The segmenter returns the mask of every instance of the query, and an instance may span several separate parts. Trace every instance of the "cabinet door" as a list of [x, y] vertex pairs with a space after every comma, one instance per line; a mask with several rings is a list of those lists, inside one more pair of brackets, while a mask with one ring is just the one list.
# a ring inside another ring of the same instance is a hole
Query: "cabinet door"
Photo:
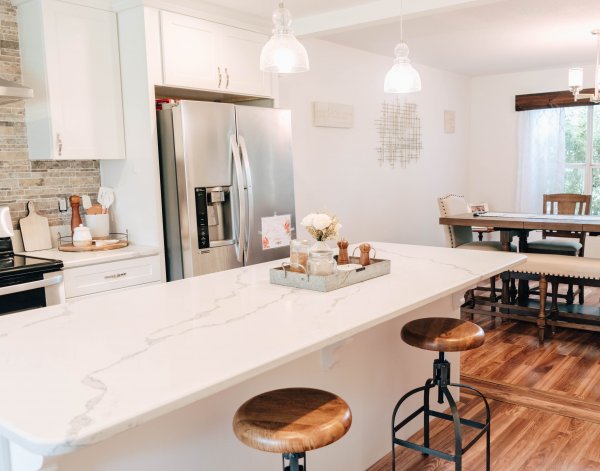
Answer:
[[271, 96], [271, 74], [262, 72], [259, 65], [261, 49], [269, 38], [265, 35], [233, 27], [222, 27], [222, 32], [220, 46], [220, 62], [226, 70], [224, 88], [228, 92], [262, 96]]
[[61, 159], [116, 159], [125, 157], [125, 151], [119, 56], [116, 17], [115, 13], [57, 1], [49, 3], [44, 15], [46, 19], [46, 43], [48, 78], [48, 93], [54, 143], [53, 157]]
[[218, 89], [224, 82], [223, 70], [219, 79], [219, 66], [217, 58], [219, 25], [195, 18], [163, 11], [161, 12], [163, 79], [165, 85], [203, 89]]

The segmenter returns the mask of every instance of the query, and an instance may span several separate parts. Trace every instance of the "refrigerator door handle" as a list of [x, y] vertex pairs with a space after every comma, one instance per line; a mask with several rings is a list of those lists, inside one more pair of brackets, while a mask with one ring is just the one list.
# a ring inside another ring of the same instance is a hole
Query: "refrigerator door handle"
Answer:
[[[244, 137], [241, 135], [238, 136], [239, 145], [241, 153], [241, 160], [243, 164], [245, 173], [245, 179], [250, 208], [249, 213], [248, 230], [248, 234], [251, 234], [254, 229], [254, 212], [252, 207], [253, 196], [252, 183], [252, 179], [249, 161], [247, 148]], [[247, 258], [249, 254], [249, 240], [247, 240], [244, 248]]]
[[246, 216], [247, 214], [244, 179], [240, 151], [234, 135], [230, 135], [230, 143], [235, 169], [237, 184], [239, 203], [239, 231], [237, 253], [238, 262], [244, 262], [245, 240]]

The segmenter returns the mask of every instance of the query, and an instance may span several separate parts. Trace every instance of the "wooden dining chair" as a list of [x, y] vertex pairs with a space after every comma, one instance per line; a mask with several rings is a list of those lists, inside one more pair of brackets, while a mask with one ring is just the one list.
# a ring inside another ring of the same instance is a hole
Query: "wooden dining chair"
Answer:
[[[584, 256], [586, 235], [588, 235], [584, 232], [543, 230], [542, 233], [542, 240], [533, 241], [528, 243], [527, 251], [531, 253], [536, 253], [575, 256]], [[547, 194], [543, 195], [543, 214], [562, 215], [589, 215], [591, 210], [591, 195], [587, 195], [564, 193], [559, 194]], [[582, 284], [579, 288], [579, 301], [582, 305], [584, 301], [584, 289]], [[573, 285], [570, 283], [567, 295], [567, 299], [572, 301], [573, 295]], [[568, 239], [572, 240], [556, 240], [556, 238]], [[552, 240], [547, 238], [552, 236]]]

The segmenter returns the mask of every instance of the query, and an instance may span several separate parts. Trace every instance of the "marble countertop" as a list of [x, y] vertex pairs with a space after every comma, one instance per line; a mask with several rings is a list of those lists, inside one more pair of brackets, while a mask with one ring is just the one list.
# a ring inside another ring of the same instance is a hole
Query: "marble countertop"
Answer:
[[60, 251], [56, 248], [29, 252], [17, 252], [22, 255], [58, 260], [62, 260], [65, 269], [97, 264], [147, 256], [155, 255], [159, 253], [159, 248], [144, 246], [130, 244], [126, 247], [120, 249], [96, 251], [74, 252], [68, 252]]
[[232, 386], [268, 370], [320, 349], [455, 292], [459, 292], [527, 259], [524, 255], [380, 243], [373, 243], [379, 258], [392, 259], [392, 274], [328, 293], [300, 290], [270, 284], [268, 269], [281, 263], [272, 262], [169, 283], [107, 294], [102, 300], [88, 299], [0, 317], [0, 372], [4, 387], [0, 388], [0, 434], [39, 455], [64, 454], [97, 442]]

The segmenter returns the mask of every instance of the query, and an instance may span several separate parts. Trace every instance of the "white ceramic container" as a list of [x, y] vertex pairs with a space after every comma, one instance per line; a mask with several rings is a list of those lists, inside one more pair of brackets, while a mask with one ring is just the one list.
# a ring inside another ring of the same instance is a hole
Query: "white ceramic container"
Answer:
[[92, 238], [95, 239], [108, 237], [110, 232], [109, 227], [109, 214], [85, 215], [85, 220], [86, 226], [90, 229]]

